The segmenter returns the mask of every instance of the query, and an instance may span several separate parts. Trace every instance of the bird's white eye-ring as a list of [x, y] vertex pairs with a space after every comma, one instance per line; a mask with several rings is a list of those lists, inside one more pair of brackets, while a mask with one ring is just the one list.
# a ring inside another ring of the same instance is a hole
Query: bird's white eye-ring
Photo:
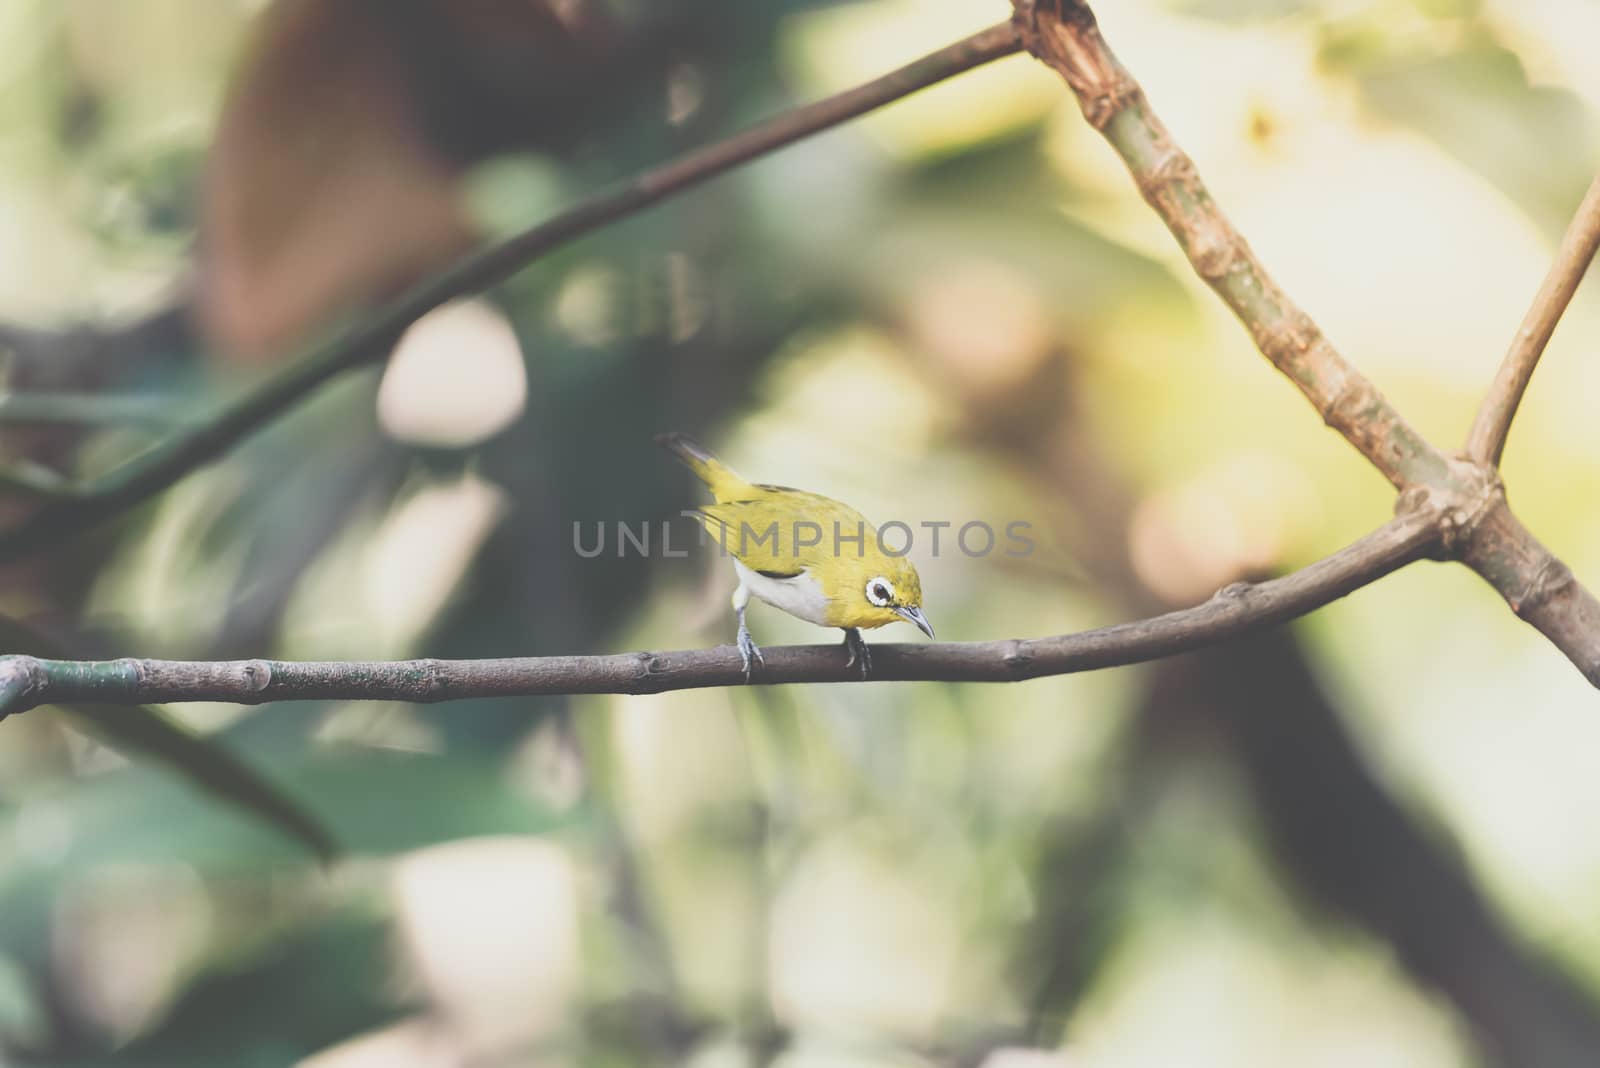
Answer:
[[895, 595], [893, 586], [888, 580], [882, 577], [876, 577], [869, 579], [866, 588], [866, 597], [872, 605], [878, 607], [887, 607], [893, 603]]

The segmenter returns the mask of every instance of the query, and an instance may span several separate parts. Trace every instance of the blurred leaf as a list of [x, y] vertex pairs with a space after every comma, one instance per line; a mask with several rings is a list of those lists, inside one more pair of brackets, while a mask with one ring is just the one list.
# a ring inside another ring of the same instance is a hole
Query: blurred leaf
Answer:
[[589, 136], [650, 70], [642, 63], [625, 64], [607, 5], [589, 0], [557, 6], [543, 0], [484, 0], [470, 4], [423, 0], [398, 5], [376, 0], [278, 0], [263, 12], [220, 117], [202, 189], [202, 284], [197, 295], [203, 324], [222, 345], [264, 359], [282, 356], [286, 343], [306, 335], [341, 311], [395, 293], [465, 250], [477, 236], [457, 185], [465, 166], [509, 150], [528, 149], [560, 155]]
[[[567, 817], [543, 809], [516, 792], [485, 762], [427, 756], [365, 753], [276, 764], [273, 775], [325, 814], [333, 836], [354, 854], [389, 854], [470, 835], [543, 832], [567, 821]], [[196, 805], [176, 783], [124, 768], [80, 782], [69, 792], [43, 803], [69, 828], [64, 849], [54, 867], [63, 869], [117, 862], [187, 862], [203, 869], [254, 868], [298, 862], [302, 857], [279, 836], [227, 808]]]
[[1413, 129], [1486, 179], [1518, 205], [1549, 235], [1559, 234], [1590, 181], [1600, 154], [1600, 136], [1596, 136], [1596, 118], [1576, 94], [1561, 88], [1531, 85], [1520, 57], [1484, 34], [1468, 34], [1469, 43], [1450, 53], [1396, 54], [1386, 36], [1357, 26], [1332, 30], [1323, 44], [1322, 59], [1331, 66], [1349, 68], [1354, 72], [1366, 106], [1388, 119]]
[[[180, 644], [185, 656], [220, 659], [265, 655], [279, 637], [284, 614], [305, 575], [372, 502], [392, 496], [404, 473], [407, 457], [379, 432], [374, 407], [375, 380], [363, 374], [331, 385], [272, 428], [254, 438], [229, 459], [229, 477], [239, 493], [208, 527], [183, 532], [184, 541], [204, 548], [202, 564], [175, 563], [170, 581], [221, 599], [226, 608], [219, 626], [192, 630]], [[158, 633], [171, 621], [151, 620], [146, 629]], [[323, 458], [316, 465], [297, 462], [308, 453]]]
[[[57, 796], [34, 799], [0, 825], [0, 833], [22, 842], [31, 836], [19, 830], [25, 823], [49, 828], [53, 837], [32, 856], [20, 856], [0, 880], [0, 943], [39, 962], [46, 958], [53, 907], [65, 883], [112, 864], [191, 864], [203, 875], [259, 875], [266, 870], [303, 864], [303, 855], [280, 837], [228, 807], [197, 805], [181, 786], [132, 766], [76, 782]], [[354, 854], [392, 854], [442, 841], [476, 835], [541, 833], [582, 818], [577, 812], [555, 813], [521, 795], [489, 763], [424, 756], [364, 753], [273, 764], [273, 776], [327, 815], [332, 835]]]
[[134, 150], [103, 162], [99, 183], [92, 187], [93, 197], [81, 208], [87, 226], [113, 249], [130, 253], [147, 253], [154, 244], [177, 253], [191, 242], [195, 221], [195, 196], [197, 192], [200, 146], [183, 141], [152, 146], [140, 144]]
[[[1010, 266], [1050, 296], [1059, 308], [1099, 309], [1108, 303], [1131, 298], [1145, 302], [1187, 301], [1183, 288], [1165, 265], [1084, 225], [1057, 206], [1072, 205], [1079, 195], [1055, 173], [1045, 156], [1041, 129], [1029, 128], [951, 158], [931, 161], [907, 172], [871, 229], [877, 240], [855, 256], [860, 285], [870, 294], [915, 282], [937, 265], [985, 259]], [[988, 195], [996, 188], [1008, 191], [1004, 198]]]
[[172, 721], [157, 709], [148, 706], [124, 707], [89, 705], [63, 706], [72, 717], [89, 722], [91, 732], [116, 749], [158, 758], [180, 772], [192, 785], [229, 803], [303, 845], [324, 862], [334, 860], [341, 850], [337, 839], [311, 810], [219, 744]]
[[[194, 733], [149, 706], [121, 707], [94, 705], [58, 705], [75, 720], [83, 722], [90, 734], [129, 758], [153, 757], [175, 770], [193, 786], [235, 807], [297, 842], [325, 861], [333, 859], [339, 851], [338, 843], [312, 811], [217, 742]], [[9, 652], [55, 658], [70, 658], [70, 653], [33, 629], [0, 616], [0, 647]]]
[[233, 961], [198, 977], [156, 1029], [107, 1056], [72, 1060], [75, 1065], [199, 1066], [230, 1065], [263, 1068], [291, 1065], [331, 1044], [394, 1019], [404, 1008], [390, 990], [389, 928], [380, 918], [350, 908], [322, 917], [246, 959]]
[[559, 211], [566, 201], [573, 199], [562, 171], [548, 160], [529, 153], [498, 155], [473, 168], [463, 182], [465, 199], [473, 220], [482, 231], [499, 239], [535, 224]]

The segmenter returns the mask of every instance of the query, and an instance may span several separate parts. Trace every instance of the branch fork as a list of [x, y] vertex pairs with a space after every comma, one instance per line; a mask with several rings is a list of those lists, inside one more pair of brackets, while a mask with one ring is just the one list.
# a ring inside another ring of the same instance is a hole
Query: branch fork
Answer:
[[1195, 270], [1235, 312], [1265, 357], [1297, 386], [1325, 420], [1396, 486], [1398, 514], [1423, 515], [1436, 527], [1438, 556], [1464, 562], [1498, 591], [1517, 614], [1545, 634], [1595, 685], [1600, 686], [1600, 602], [1511, 513], [1497, 468], [1505, 434], [1542, 351], [1600, 244], [1600, 177], [1593, 183], [1565, 236], [1553, 267], [1515, 338], [1461, 456], [1440, 450], [1409, 425], [1378, 388], [1336, 350], [1311, 318], [1280, 289], [1208, 193], [1192, 160], [1177, 147], [1137, 84], [1107, 46], [1084, 0], [1013, 0], [1016, 23], [1028, 51], [1057, 71], [1078, 99], [1084, 114], [1124, 161], [1146, 201], [1165, 222]]
[[1438, 560], [1458, 560], [1477, 535], [1487, 516], [1497, 509], [1506, 507], [1504, 484], [1497, 469], [1473, 461], [1462, 455], [1448, 458], [1449, 480], [1438, 483], [1409, 485], [1397, 495], [1395, 509], [1397, 515], [1413, 513], [1430, 516], [1439, 533]]
[[1027, 53], [1061, 73], [1078, 98], [1086, 120], [1097, 130], [1103, 131], [1111, 119], [1143, 98], [1143, 90], [1120, 64], [1103, 62], [1110, 53], [1103, 47], [1095, 17], [1085, 4], [1069, 0], [1014, 0], [1014, 23]]

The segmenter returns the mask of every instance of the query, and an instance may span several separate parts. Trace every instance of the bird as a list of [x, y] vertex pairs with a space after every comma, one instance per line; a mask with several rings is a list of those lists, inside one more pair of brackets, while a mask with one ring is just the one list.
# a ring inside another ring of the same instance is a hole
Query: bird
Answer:
[[658, 435], [655, 442], [682, 462], [710, 491], [714, 502], [697, 507], [697, 518], [732, 559], [739, 582], [731, 600], [738, 619], [737, 643], [746, 682], [751, 681], [753, 664], [765, 662], [746, 625], [745, 614], [751, 596], [816, 625], [844, 629], [847, 666], [857, 665], [863, 679], [870, 677], [870, 654], [861, 632], [899, 621], [910, 622], [932, 639], [935, 632], [923, 612], [919, 572], [906, 556], [885, 552], [876, 528], [856, 509], [828, 497], [788, 487], [749, 482], [684, 434], [672, 433]]

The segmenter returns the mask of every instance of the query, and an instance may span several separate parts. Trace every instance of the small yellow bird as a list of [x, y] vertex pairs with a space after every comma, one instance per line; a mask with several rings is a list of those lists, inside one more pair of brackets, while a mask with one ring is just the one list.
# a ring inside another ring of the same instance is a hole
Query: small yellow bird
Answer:
[[843, 628], [850, 665], [859, 663], [863, 678], [870, 674], [870, 656], [860, 630], [905, 620], [932, 638], [935, 632], [921, 610], [922, 595], [919, 574], [907, 558], [884, 552], [876, 528], [852, 507], [823, 496], [786, 487], [748, 482], [682, 434], [663, 434], [655, 440], [685, 464], [710, 490], [715, 502], [698, 508], [700, 521], [732, 558], [740, 582], [731, 600], [738, 617], [737, 643], [748, 682], [753, 662], [763, 658], [744, 621], [751, 595], [814, 625]]

